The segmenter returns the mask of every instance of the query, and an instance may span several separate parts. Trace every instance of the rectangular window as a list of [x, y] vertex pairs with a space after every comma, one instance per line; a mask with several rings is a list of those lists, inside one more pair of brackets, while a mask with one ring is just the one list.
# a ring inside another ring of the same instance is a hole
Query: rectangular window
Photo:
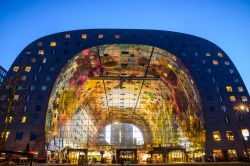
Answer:
[[243, 87], [238, 87], [238, 91], [240, 92], [244, 92], [244, 91]]
[[47, 90], [47, 86], [43, 85], [41, 88], [42, 91], [46, 91]]
[[27, 55], [31, 55], [31, 51], [26, 51], [25, 54]]
[[30, 137], [30, 141], [35, 141], [37, 139], [38, 135], [38, 133], [36, 132], [31, 132]]
[[213, 133], [213, 137], [215, 141], [221, 141], [221, 139], [220, 132], [218, 131], [214, 131]]
[[18, 72], [19, 68], [19, 66], [15, 66], [13, 69], [13, 71]]
[[19, 95], [14, 95], [14, 99], [16, 102], [19, 98]]
[[31, 66], [26, 66], [25, 69], [26, 72], [30, 72], [31, 68]]
[[242, 102], [247, 102], [248, 101], [246, 96], [241, 96]]
[[213, 155], [217, 158], [223, 158], [222, 150], [216, 149], [217, 150], [213, 150]]
[[42, 63], [46, 63], [47, 62], [47, 58], [43, 58]]
[[120, 39], [120, 35], [118, 34], [116, 34], [115, 37], [115, 39]]
[[26, 113], [27, 111], [27, 106], [25, 105], [23, 109], [23, 112]]
[[50, 75], [49, 77], [48, 75], [45, 80], [48, 81], [52, 80], [51, 79]]
[[37, 46], [41, 47], [43, 44], [42, 42], [37, 42]]
[[249, 130], [247, 129], [242, 129], [241, 131], [242, 135], [244, 138], [244, 140], [248, 140], [249, 134]]
[[40, 122], [40, 118], [37, 116], [32, 116], [31, 121], [32, 124], [38, 124]]
[[[11, 115], [9, 118], [9, 123], [11, 123], [13, 119]], [[7, 122], [7, 116], [5, 122], [6, 124]]]
[[81, 38], [82, 36], [82, 39], [87, 39], [87, 34], [82, 34]]
[[56, 42], [52, 41], [51, 43], [50, 41], [50, 46], [53, 47], [54, 47], [58, 44]]
[[20, 132], [20, 131], [16, 133], [15, 141], [16, 140], [22, 140], [23, 134], [23, 132]]
[[233, 92], [233, 90], [231, 86], [226, 86], [227, 93], [228, 92]]
[[38, 54], [40, 55], [44, 55], [44, 50], [38, 50]]
[[231, 102], [235, 102], [236, 101], [236, 97], [234, 96], [230, 96], [230, 100]]
[[229, 62], [227, 61], [224, 62], [225, 65], [229, 65]]
[[34, 91], [35, 89], [35, 85], [31, 85], [30, 88], [31, 91]]
[[211, 53], [207, 52], [206, 55], [208, 57], [212, 56], [211, 55]]
[[232, 131], [226, 131], [227, 140], [232, 141], [234, 140], [234, 136]]
[[104, 37], [104, 35], [103, 34], [99, 34], [98, 37], [99, 39], [103, 39]]
[[71, 38], [71, 35], [69, 34], [65, 34], [65, 38], [67, 39]]
[[217, 55], [219, 56], [217, 57], [223, 57], [223, 54], [219, 52]]
[[26, 74], [25, 76], [24, 74], [21, 78], [21, 81], [25, 81], [27, 78]]
[[232, 75], [234, 72], [234, 70], [233, 69], [229, 69], [229, 71]]
[[27, 118], [26, 116], [23, 116], [21, 120], [21, 123], [25, 123]]
[[33, 58], [29, 61], [31, 61], [31, 63], [36, 63], [36, 58]]
[[228, 152], [228, 157], [232, 159], [236, 159], [237, 158], [237, 154], [235, 149], [229, 149]]
[[213, 65], [218, 65], [218, 63], [219, 65], [218, 60], [213, 60]]

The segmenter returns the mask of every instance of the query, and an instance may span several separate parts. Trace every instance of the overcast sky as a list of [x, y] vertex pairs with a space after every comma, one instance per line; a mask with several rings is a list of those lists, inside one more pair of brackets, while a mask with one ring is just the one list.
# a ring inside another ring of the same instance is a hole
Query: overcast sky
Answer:
[[230, 57], [238, 69], [249, 91], [250, 89], [250, 0], [156, 0], [0, 0], [0, 64], [8, 70], [14, 60], [24, 47], [36, 39], [46, 35], [62, 31], [91, 28], [128, 28], [155, 29], [173, 31], [191, 34], [207, 39], [221, 47]]

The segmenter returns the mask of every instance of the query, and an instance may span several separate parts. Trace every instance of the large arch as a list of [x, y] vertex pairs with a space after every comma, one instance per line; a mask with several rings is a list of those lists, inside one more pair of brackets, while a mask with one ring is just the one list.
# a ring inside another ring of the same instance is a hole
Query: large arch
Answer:
[[[200, 97], [196, 86], [192, 78], [184, 64], [174, 55], [160, 48], [151, 46], [136, 44], [109, 44], [96, 46], [83, 50], [74, 56], [63, 68], [57, 79], [52, 91], [47, 113], [46, 126], [46, 143], [50, 145], [49, 150], [61, 150], [67, 146], [74, 148], [92, 148], [96, 146], [97, 132], [109, 123], [117, 122], [134, 124], [141, 128], [142, 132], [145, 137], [146, 146], [157, 146], [161, 145], [176, 147], [184, 146], [187, 150], [194, 149], [204, 149], [205, 134], [204, 125], [200, 102]], [[58, 140], [63, 140], [63, 143]]]

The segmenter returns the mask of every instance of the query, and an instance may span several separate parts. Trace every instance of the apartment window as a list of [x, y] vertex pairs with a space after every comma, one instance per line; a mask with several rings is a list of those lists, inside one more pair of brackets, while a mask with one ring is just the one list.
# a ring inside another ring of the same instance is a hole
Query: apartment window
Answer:
[[43, 100], [43, 95], [38, 95], [37, 98], [39, 100]]
[[225, 65], [229, 65], [229, 62], [227, 61], [224, 62]]
[[42, 91], [46, 91], [47, 90], [47, 86], [43, 85], [41, 88]]
[[207, 52], [206, 55], [208, 57], [212, 56], [211, 55], [211, 53]]
[[49, 76], [48, 75], [45, 79], [47, 82], [51, 80], [51, 77]]
[[31, 55], [31, 51], [26, 51], [25, 54], [27, 55]]
[[117, 33], [115, 36], [115, 39], [119, 39], [120, 37], [119, 33], [118, 35]]
[[27, 118], [26, 116], [23, 116], [21, 120], [21, 123], [25, 123]]
[[36, 61], [35, 57], [34, 59], [33, 57], [31, 60], [31, 63], [35, 63]]
[[38, 124], [40, 122], [40, 118], [37, 116], [32, 116], [31, 121], [32, 124]]
[[222, 150], [218, 149], [214, 149], [216, 150], [213, 150], [213, 155], [217, 158], [223, 158]]
[[37, 46], [41, 47], [43, 44], [42, 42], [37, 42]]
[[215, 141], [221, 141], [221, 139], [220, 132], [218, 131], [214, 131], [213, 133], [213, 137]]
[[247, 102], [248, 101], [246, 96], [241, 96], [242, 103], [243, 102]]
[[248, 140], [249, 134], [249, 130], [247, 129], [242, 129], [241, 131], [242, 135], [244, 138], [244, 140]]
[[232, 141], [234, 140], [234, 136], [232, 131], [226, 131], [227, 140]]
[[104, 35], [103, 34], [99, 34], [98, 37], [100, 39], [104, 38]]
[[44, 50], [38, 50], [38, 54], [40, 55], [44, 55]]
[[226, 86], [227, 93], [228, 92], [232, 92], [233, 90], [231, 86]]
[[35, 85], [31, 85], [30, 88], [31, 91], [34, 91], [35, 89]]
[[25, 105], [23, 109], [23, 112], [26, 113], [27, 111], [27, 106]]
[[65, 34], [65, 38], [67, 39], [71, 38], [71, 35], [69, 34]]
[[25, 69], [26, 72], [30, 72], [31, 68], [31, 66], [26, 66]]
[[46, 63], [47, 62], [47, 58], [43, 58], [42, 63]]
[[228, 152], [228, 157], [234, 159], [238, 158], [237, 157], [237, 154], [235, 149], [229, 149]]
[[14, 95], [14, 100], [18, 101], [17, 100], [19, 99], [19, 95]]
[[230, 96], [230, 100], [231, 102], [235, 102], [236, 101], [236, 97], [234, 96]]
[[38, 133], [36, 132], [31, 132], [30, 137], [30, 141], [35, 141], [37, 139], [38, 135]]
[[229, 69], [229, 71], [232, 75], [234, 72], [234, 70], [233, 69]]
[[19, 66], [15, 66], [13, 69], [13, 71], [18, 72], [19, 68]]
[[16, 140], [22, 140], [23, 134], [22, 130], [20, 133], [20, 131], [16, 133], [15, 141]]
[[240, 92], [244, 92], [244, 91], [243, 87], [238, 87], [238, 91]]
[[52, 67], [48, 70], [52, 72], [55, 71], [55, 67]]
[[219, 65], [218, 60], [213, 60], [213, 65], [218, 65], [218, 63]]
[[223, 57], [223, 54], [219, 52], [217, 55], [219, 56], [217, 57]]
[[226, 112], [226, 106], [221, 106], [221, 110], [222, 112]]
[[58, 44], [56, 42], [52, 41], [51, 43], [50, 41], [50, 46], [53, 47], [54, 47]]
[[10, 134], [10, 132], [8, 130], [6, 133], [6, 138], [7, 140]]
[[[13, 117], [11, 115], [9, 118], [9, 123], [11, 123], [13, 119]], [[5, 123], [7, 123], [8, 118], [6, 117]]]
[[26, 77], [28, 76], [24, 75], [22, 76], [21, 77], [21, 81], [24, 81], [28, 78]]
[[87, 34], [82, 34], [81, 38], [82, 36], [82, 39], [87, 39]]

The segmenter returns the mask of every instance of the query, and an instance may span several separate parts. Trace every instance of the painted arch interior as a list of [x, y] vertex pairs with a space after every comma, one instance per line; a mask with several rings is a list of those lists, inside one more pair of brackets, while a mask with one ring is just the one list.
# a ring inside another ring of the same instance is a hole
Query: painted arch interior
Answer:
[[[61, 150], [66, 147], [77, 148], [97, 148], [103, 146], [107, 147], [127, 145], [124, 143], [118, 145], [107, 140], [108, 126], [113, 125], [133, 125], [133, 130], [138, 132], [142, 137], [143, 141], [138, 141], [128, 145], [133, 145], [148, 147], [153, 146], [158, 146], [185, 147], [186, 150], [203, 148], [205, 140], [205, 132], [203, 122], [199, 95], [194, 82], [188, 71], [179, 59], [174, 55], [162, 49], [146, 45], [132, 44], [110, 44], [108, 45], [102, 45], [83, 50], [73, 57], [64, 67], [58, 77], [52, 91], [49, 103], [46, 120], [46, 142], [48, 146], [48, 150]], [[123, 133], [124, 136], [128, 135]]]

